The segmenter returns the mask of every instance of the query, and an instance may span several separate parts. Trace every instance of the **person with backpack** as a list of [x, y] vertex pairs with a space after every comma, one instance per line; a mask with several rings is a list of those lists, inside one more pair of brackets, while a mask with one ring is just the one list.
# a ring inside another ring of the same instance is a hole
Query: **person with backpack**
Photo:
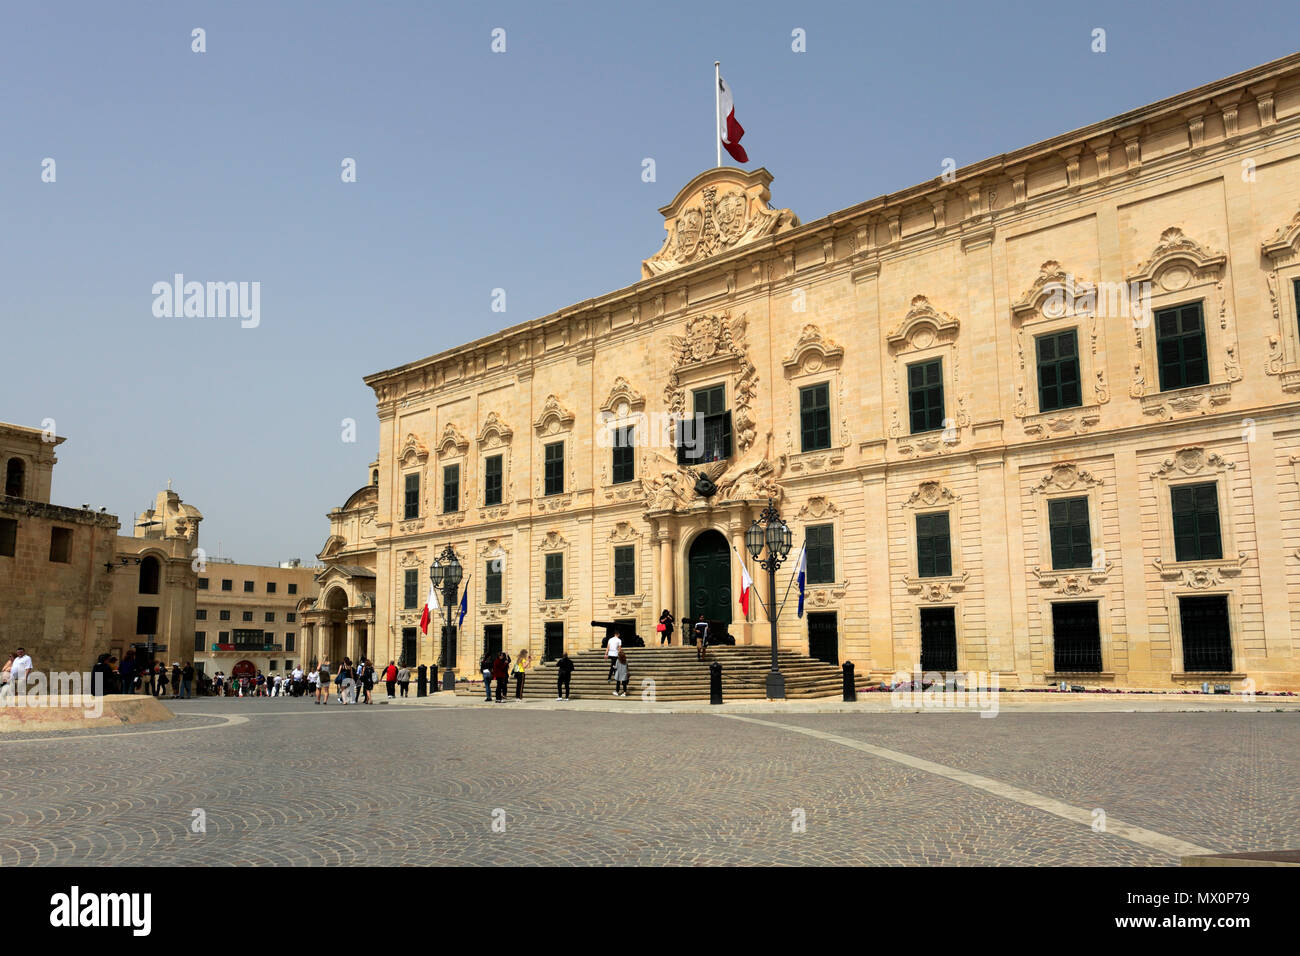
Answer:
[[557, 662], [557, 694], [556, 701], [570, 701], [570, 683], [575, 664], [568, 656], [567, 651], [563, 651]]

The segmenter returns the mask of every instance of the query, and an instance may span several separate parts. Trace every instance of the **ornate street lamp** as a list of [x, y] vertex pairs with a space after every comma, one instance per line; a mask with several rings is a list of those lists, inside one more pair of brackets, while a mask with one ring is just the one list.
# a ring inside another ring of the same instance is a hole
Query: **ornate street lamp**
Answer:
[[443, 682], [442, 689], [455, 692], [455, 656], [451, 654], [450, 641], [453, 615], [457, 604], [457, 594], [459, 585], [462, 579], [463, 570], [452, 547], [448, 544], [430, 568], [431, 581], [435, 589], [440, 589], [443, 594], [443, 602], [446, 612], [446, 625], [443, 632], [441, 647], [440, 662], [443, 669]]
[[[775, 608], [776, 592], [776, 571], [788, 556], [792, 546], [792, 534], [787, 524], [782, 520], [771, 499], [768, 505], [747, 530], [745, 536], [746, 546], [751, 555], [769, 575], [769, 615], [771, 631], [771, 668], [766, 681], [766, 696], [770, 699], [785, 699], [785, 680], [779, 669], [778, 654], [777, 621]], [[766, 556], [759, 560], [765, 548]]]

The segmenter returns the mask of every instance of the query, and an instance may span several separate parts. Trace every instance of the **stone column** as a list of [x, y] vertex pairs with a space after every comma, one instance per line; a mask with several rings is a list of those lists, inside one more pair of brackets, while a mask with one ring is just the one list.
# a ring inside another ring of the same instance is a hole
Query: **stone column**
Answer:
[[355, 664], [359, 655], [359, 636], [356, 622], [348, 620], [346, 624], [346, 655]]
[[[672, 559], [672, 546], [673, 542], [671, 534], [667, 529], [660, 528], [658, 541], [660, 568], [659, 572], [660, 588], [660, 610], [667, 607], [675, 616], [678, 612], [674, 601], [674, 585]], [[677, 643], [681, 642], [681, 630], [683, 622], [678, 621], [677, 633]]]

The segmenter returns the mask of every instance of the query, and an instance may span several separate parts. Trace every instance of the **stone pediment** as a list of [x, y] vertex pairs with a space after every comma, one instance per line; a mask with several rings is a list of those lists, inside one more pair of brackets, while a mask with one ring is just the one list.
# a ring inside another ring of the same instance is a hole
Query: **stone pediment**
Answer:
[[679, 192], [672, 202], [660, 209], [668, 235], [661, 250], [643, 263], [643, 279], [658, 276], [677, 268], [698, 262], [761, 238], [790, 230], [800, 225], [800, 220], [790, 209], [769, 209], [771, 175], [765, 168], [749, 171], [719, 166], [698, 175]]

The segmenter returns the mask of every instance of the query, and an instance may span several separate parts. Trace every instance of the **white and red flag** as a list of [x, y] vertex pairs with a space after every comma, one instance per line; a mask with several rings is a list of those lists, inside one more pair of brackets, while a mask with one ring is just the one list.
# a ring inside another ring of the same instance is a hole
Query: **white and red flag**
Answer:
[[748, 620], [749, 612], [750, 595], [753, 585], [753, 581], [742, 559], [740, 566], [742, 577], [742, 587], [740, 595], [740, 605], [744, 615]]
[[717, 101], [718, 109], [718, 130], [721, 143], [734, 160], [740, 163], [748, 163], [747, 153], [740, 143], [745, 131], [736, 119], [732, 93], [730, 88], [721, 77], [717, 73], [718, 91]]
[[431, 582], [429, 593], [422, 611], [420, 626], [421, 632], [427, 634], [430, 621], [433, 613], [437, 612], [439, 607], [435, 588]]

